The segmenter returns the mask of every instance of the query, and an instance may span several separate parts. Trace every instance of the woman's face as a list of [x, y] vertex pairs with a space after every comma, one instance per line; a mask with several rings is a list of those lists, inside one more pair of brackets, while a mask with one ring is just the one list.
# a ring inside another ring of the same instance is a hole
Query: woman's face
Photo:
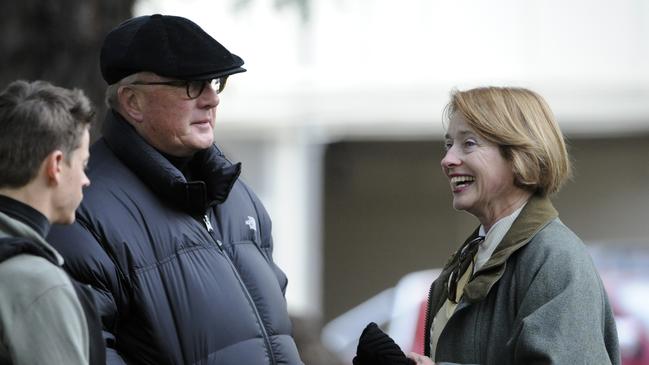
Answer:
[[513, 170], [511, 163], [504, 159], [498, 146], [477, 134], [462, 116], [454, 113], [450, 119], [445, 141], [446, 151], [441, 163], [444, 174], [448, 177], [453, 197], [453, 207], [458, 210], [464, 210], [477, 217], [487, 229], [499, 219], [510, 214], [520, 206], [522, 202], [529, 198], [529, 193], [515, 186]]

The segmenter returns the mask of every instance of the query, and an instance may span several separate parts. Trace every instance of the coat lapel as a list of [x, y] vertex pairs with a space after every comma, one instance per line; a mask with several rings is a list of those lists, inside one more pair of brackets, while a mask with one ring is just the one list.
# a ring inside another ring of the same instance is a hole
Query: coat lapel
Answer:
[[465, 299], [469, 302], [473, 303], [483, 300], [487, 295], [492, 287], [502, 276], [506, 268], [507, 260], [517, 251], [523, 247], [542, 229], [553, 220], [558, 217], [558, 213], [549, 199], [550, 198], [533, 196], [523, 209], [520, 214], [494, 252], [491, 257], [479, 271], [475, 273], [473, 278], [464, 288]]

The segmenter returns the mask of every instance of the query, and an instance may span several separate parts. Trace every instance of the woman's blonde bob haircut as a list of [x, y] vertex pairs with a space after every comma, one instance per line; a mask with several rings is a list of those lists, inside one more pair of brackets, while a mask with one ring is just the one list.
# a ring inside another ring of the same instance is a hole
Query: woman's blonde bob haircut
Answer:
[[451, 99], [444, 110], [445, 120], [449, 120], [456, 113], [464, 117], [472, 129], [482, 137], [498, 145], [504, 158], [512, 163], [515, 179], [514, 183], [518, 186], [531, 191], [540, 196], [545, 196], [558, 192], [564, 182], [571, 177], [571, 165], [562, 133], [549, 106], [541, 96], [534, 92], [523, 88], [499, 87], [483, 87], [462, 91], [455, 90], [451, 94]]

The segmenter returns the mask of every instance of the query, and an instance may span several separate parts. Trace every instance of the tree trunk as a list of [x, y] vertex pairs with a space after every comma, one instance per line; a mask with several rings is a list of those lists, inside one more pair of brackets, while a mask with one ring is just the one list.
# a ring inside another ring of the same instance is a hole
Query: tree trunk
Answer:
[[99, 126], [105, 111], [103, 97], [106, 84], [101, 77], [99, 66], [99, 52], [105, 35], [122, 21], [131, 17], [134, 0], [10, 0], [2, 2], [2, 10], [0, 14], [0, 88], [17, 79], [48, 81], [58, 86], [83, 89], [94, 104], [97, 111], [97, 121], [91, 132], [94, 141], [99, 135]]

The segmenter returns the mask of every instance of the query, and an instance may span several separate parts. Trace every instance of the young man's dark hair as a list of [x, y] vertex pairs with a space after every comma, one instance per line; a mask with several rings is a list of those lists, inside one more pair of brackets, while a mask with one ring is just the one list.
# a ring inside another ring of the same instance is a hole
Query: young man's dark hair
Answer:
[[54, 86], [46, 82], [40, 81], [29, 83], [25, 81], [16, 81], [9, 85], [0, 96], [0, 157], [0, 187], [17, 187], [25, 185], [35, 177], [44, 158], [55, 149], [61, 150], [66, 160], [72, 151], [79, 147], [84, 132], [88, 127], [94, 116], [93, 107], [80, 89], [70, 90]]

